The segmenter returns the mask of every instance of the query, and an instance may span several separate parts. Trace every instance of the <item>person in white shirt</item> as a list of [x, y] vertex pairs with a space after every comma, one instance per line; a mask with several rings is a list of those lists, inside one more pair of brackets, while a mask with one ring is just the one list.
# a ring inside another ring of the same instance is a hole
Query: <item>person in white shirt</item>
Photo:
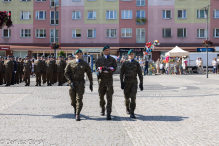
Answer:
[[200, 59], [201, 58], [197, 57], [196, 64], [197, 68], [199, 65], [199, 63]]
[[219, 73], [219, 57], [218, 55], [217, 64], [217, 73]]
[[217, 62], [215, 57], [212, 62], [213, 68], [213, 74], [217, 74]]
[[162, 62], [160, 65], [160, 73], [164, 74], [164, 66]]
[[144, 63], [143, 59], [142, 58], [139, 62], [140, 65], [143, 70]]

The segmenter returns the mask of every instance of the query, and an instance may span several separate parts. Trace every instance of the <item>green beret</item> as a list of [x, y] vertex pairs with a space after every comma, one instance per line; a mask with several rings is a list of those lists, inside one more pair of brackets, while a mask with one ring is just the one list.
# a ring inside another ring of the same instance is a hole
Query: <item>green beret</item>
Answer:
[[133, 51], [132, 49], [128, 51], [128, 55], [132, 54], [130, 53], [135, 53], [134, 50]]
[[106, 49], [110, 49], [110, 48], [107, 44], [103, 49], [103, 51]]
[[[83, 50], [79, 49], [75, 52], [75, 54], [80, 53], [82, 53], [82, 51]], [[71, 55], [71, 57], [72, 57], [72, 56]]]

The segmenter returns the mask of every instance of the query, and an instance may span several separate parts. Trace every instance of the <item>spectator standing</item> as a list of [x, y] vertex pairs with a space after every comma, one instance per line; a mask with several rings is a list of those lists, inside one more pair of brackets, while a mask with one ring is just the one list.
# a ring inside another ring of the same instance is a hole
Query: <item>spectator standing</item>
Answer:
[[201, 58], [199, 58], [198, 67], [198, 73], [200, 74], [204, 74], [203, 64], [203, 60], [202, 62]]
[[219, 73], [219, 57], [218, 55], [217, 64], [217, 73]]
[[165, 70], [164, 72], [164, 64], [162, 63], [160, 63], [160, 73], [163, 74], [164, 74]]
[[160, 71], [160, 60], [159, 57], [156, 63], [156, 65], [157, 73], [161, 72]]
[[178, 65], [179, 63], [178, 67], [179, 65], [179, 73], [181, 76], [182, 72], [182, 57], [181, 59], [180, 57]]
[[199, 65], [200, 58], [198, 56], [196, 62], [196, 67], [200, 66]]
[[[148, 75], [148, 67], [149, 63], [147, 59], [146, 60], [144, 64], [145, 68], [144, 66], [144, 76], [147, 75]], [[147, 73], [146, 74], [146, 72], [147, 72]]]
[[212, 62], [213, 68], [213, 74], [217, 74], [217, 61], [215, 57]]
[[125, 61], [124, 55], [120, 61], [120, 62], [122, 65]]
[[143, 59], [142, 58], [139, 62], [140, 65], [143, 71], [144, 63]]

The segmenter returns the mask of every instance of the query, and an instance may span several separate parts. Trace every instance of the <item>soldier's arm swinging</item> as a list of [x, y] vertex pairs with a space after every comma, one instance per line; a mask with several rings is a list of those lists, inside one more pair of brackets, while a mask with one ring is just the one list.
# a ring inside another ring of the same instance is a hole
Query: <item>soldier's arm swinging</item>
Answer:
[[139, 86], [141, 91], [143, 90], [143, 79], [142, 70], [139, 64], [138, 65], [138, 74], [140, 82]]
[[93, 81], [90, 65], [89, 67], [88, 63], [85, 71], [89, 79], [90, 83], [90, 89], [92, 93], [93, 90]]
[[115, 73], [117, 68], [117, 64], [115, 58], [113, 61], [113, 69], [114, 67], [113, 73]]
[[120, 79], [121, 85], [121, 89], [124, 89], [125, 88], [124, 77], [125, 70], [124, 69], [124, 65], [123, 63], [121, 68], [120, 75]]
[[64, 74], [67, 80], [70, 81], [71, 81], [71, 74], [70, 65], [68, 63], [65, 69], [65, 73]]

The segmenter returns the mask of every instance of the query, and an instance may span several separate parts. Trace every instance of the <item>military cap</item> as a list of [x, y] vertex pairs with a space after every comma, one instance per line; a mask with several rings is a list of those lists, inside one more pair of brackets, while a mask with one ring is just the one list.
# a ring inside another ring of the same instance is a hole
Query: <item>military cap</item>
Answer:
[[132, 54], [130, 53], [135, 53], [134, 50], [133, 51], [132, 49], [128, 51], [128, 55]]
[[44, 57], [44, 55], [40, 56], [43, 57]]
[[25, 57], [29, 57], [27, 54]]
[[53, 58], [56, 59], [55, 55]]
[[3, 58], [6, 59], [7, 59], [7, 57]]
[[75, 54], [80, 53], [82, 53], [82, 51], [83, 50], [79, 49], [75, 52]]
[[19, 60], [23, 58], [19, 57]]
[[69, 55], [68, 58], [72, 57], [72, 55]]
[[37, 57], [40, 57], [40, 54], [38, 54]]
[[58, 56], [58, 58], [61, 58], [63, 56]]
[[17, 59], [18, 59], [18, 57], [14, 58]]
[[110, 49], [110, 46], [106, 45], [103, 49], [103, 51], [107, 49]]

